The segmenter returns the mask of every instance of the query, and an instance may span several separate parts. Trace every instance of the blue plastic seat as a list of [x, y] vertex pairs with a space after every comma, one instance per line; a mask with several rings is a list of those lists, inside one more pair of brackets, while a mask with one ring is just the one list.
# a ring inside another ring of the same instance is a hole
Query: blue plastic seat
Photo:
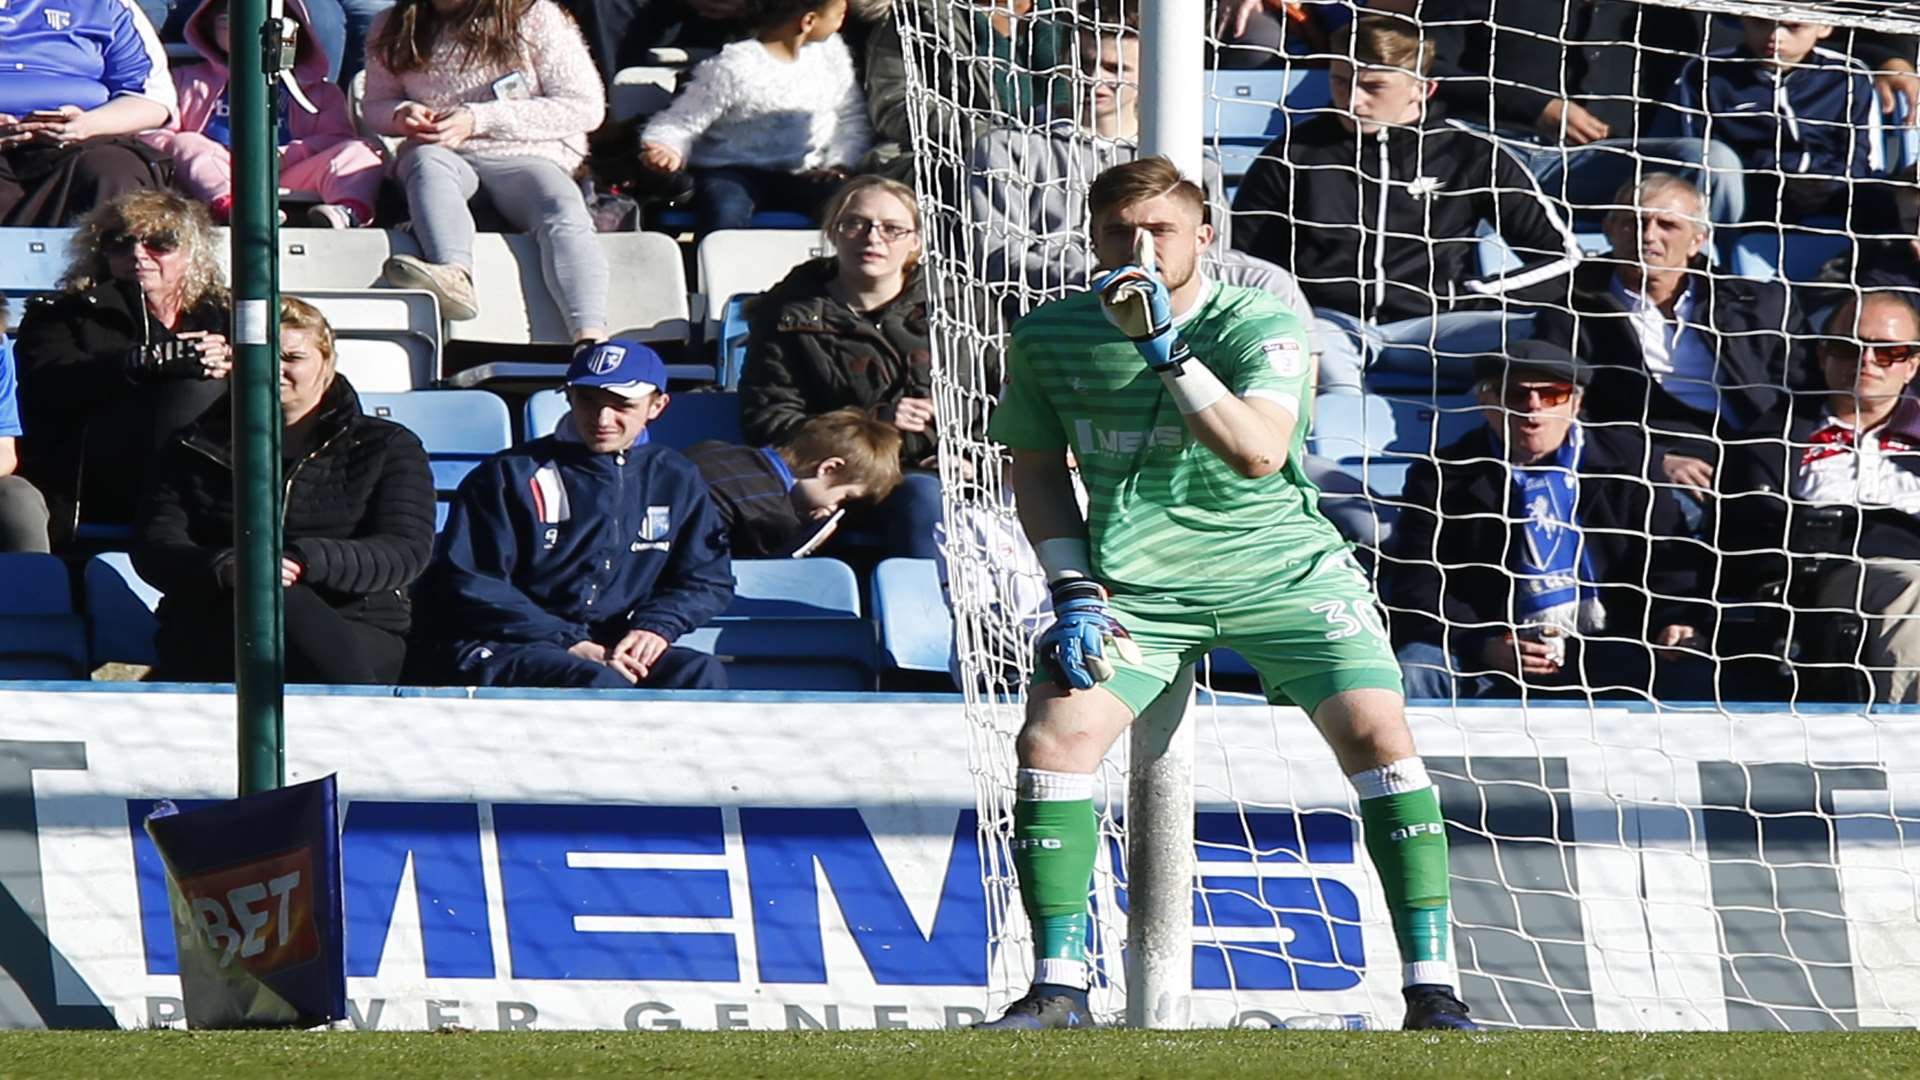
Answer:
[[948, 673], [953, 640], [953, 621], [940, 584], [936, 560], [913, 558], [889, 558], [879, 563], [874, 572], [873, 587], [874, 616], [878, 622], [883, 660], [894, 670]]
[[1763, 280], [1785, 279], [1790, 282], [1810, 282], [1817, 278], [1821, 269], [1829, 260], [1850, 250], [1855, 243], [1837, 218], [1815, 219], [1803, 223], [1807, 231], [1791, 227], [1780, 229], [1765, 227], [1748, 230], [1722, 230], [1731, 235], [1727, 262], [1735, 275]]
[[457, 390], [426, 390], [403, 393], [367, 393], [360, 396], [366, 413], [404, 425], [421, 439], [429, 456], [437, 492], [450, 494], [479, 462], [512, 445], [511, 415], [504, 401], [486, 390], [463, 389]]
[[1459, 439], [1484, 422], [1476, 402], [1469, 394], [1439, 398], [1391, 397], [1374, 394], [1326, 394], [1316, 398], [1309, 447], [1313, 454], [1332, 460], [1367, 488], [1375, 498], [1397, 499], [1404, 489], [1406, 476], [1414, 460], [1432, 457], [1435, 451]]
[[663, 413], [647, 427], [650, 439], [679, 450], [699, 442], [712, 439], [737, 443], [746, 441], [741, 427], [739, 394], [731, 392], [700, 392], [674, 395]]
[[83, 603], [88, 632], [89, 652], [93, 666], [111, 662], [152, 666], [157, 661], [154, 638], [158, 628], [156, 611], [163, 594], [137, 573], [127, 552], [107, 552], [89, 559], [83, 570]]
[[718, 381], [722, 389], [737, 390], [746, 358], [748, 340], [750, 328], [746, 311], [747, 304], [758, 294], [743, 294], [728, 298], [725, 305], [719, 334]]
[[0, 553], [0, 679], [37, 679], [50, 680], [87, 679], [90, 670], [86, 626], [81, 614], [74, 612], [70, 584], [65, 564], [54, 556], [40, 553]]
[[528, 441], [552, 435], [560, 421], [569, 415], [570, 409], [564, 391], [556, 388], [538, 391], [528, 396], [523, 407], [523, 439]]
[[1246, 175], [1261, 150], [1293, 123], [1305, 118], [1312, 111], [1331, 106], [1331, 83], [1326, 69], [1300, 67], [1277, 70], [1220, 70], [1208, 72], [1203, 134], [1209, 147], [1218, 155], [1224, 177], [1230, 182]]
[[851, 568], [835, 559], [814, 558], [735, 560], [736, 594], [732, 606], [711, 624], [681, 638], [676, 644], [714, 655], [726, 664], [730, 688], [808, 691], [856, 691], [873, 689], [877, 672], [877, 647], [874, 625], [862, 616], [858, 583]]

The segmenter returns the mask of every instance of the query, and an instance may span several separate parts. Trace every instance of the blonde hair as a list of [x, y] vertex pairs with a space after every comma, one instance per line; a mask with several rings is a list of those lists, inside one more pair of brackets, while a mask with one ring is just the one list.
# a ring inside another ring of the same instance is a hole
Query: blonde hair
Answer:
[[59, 283], [65, 291], [80, 292], [112, 279], [104, 247], [109, 238], [122, 233], [147, 237], [165, 230], [174, 233], [187, 256], [181, 299], [182, 310], [191, 310], [207, 302], [228, 306], [230, 297], [221, 268], [216, 237], [210, 215], [203, 204], [166, 190], [140, 189], [126, 193], [94, 209], [80, 224], [70, 244], [70, 265]]
[[877, 503], [890, 494], [903, 480], [899, 459], [901, 437], [898, 430], [859, 407], [847, 407], [810, 417], [778, 450], [795, 472], [813, 471], [827, 458], [840, 457], [846, 464], [837, 476], [841, 482], [860, 484], [867, 488], [869, 501]]
[[[901, 182], [875, 175], [863, 175], [852, 178], [837, 191], [824, 207], [821, 218], [823, 235], [829, 249], [834, 248], [835, 228], [854, 197], [869, 191], [878, 191], [895, 197], [904, 205], [916, 234], [921, 231], [921, 218], [916, 196], [912, 188]], [[915, 253], [906, 264], [909, 270], [918, 263], [920, 253]]]
[[1350, 57], [1356, 66], [1393, 68], [1424, 79], [1431, 75], [1437, 50], [1434, 40], [1420, 33], [1404, 18], [1387, 15], [1369, 15], [1334, 33], [1329, 48], [1336, 58]]
[[1176, 202], [1184, 204], [1203, 222], [1207, 215], [1204, 196], [1199, 186], [1183, 175], [1169, 158], [1155, 155], [1110, 167], [1095, 178], [1088, 191], [1089, 218], [1095, 220], [1108, 213], [1163, 196], [1172, 196]]
[[304, 330], [313, 333], [320, 352], [328, 365], [333, 367], [335, 358], [335, 340], [333, 330], [322, 312], [312, 304], [297, 297], [283, 295], [280, 304], [280, 330]]

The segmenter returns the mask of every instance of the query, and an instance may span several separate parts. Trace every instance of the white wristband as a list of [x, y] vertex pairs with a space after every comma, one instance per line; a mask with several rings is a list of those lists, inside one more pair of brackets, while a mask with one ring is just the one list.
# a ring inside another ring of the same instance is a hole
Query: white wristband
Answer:
[[1163, 371], [1159, 374], [1180, 411], [1186, 415], [1195, 414], [1213, 405], [1231, 393], [1212, 371], [1196, 360], [1190, 360], [1175, 369]]
[[1066, 578], [1091, 578], [1090, 563], [1090, 552], [1087, 539], [1074, 537], [1061, 537], [1042, 540], [1034, 545], [1035, 554], [1050, 584]]

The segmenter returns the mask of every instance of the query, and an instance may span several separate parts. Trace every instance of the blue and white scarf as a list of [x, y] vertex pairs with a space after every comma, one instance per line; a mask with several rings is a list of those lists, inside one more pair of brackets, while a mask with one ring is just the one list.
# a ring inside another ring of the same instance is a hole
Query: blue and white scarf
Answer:
[[1577, 518], [1578, 474], [1584, 443], [1580, 426], [1570, 426], [1568, 437], [1550, 462], [1531, 466], [1514, 466], [1511, 513], [1521, 527], [1521, 540], [1513, 563], [1517, 579], [1515, 618], [1519, 625], [1553, 624], [1570, 633], [1596, 633], [1604, 624], [1605, 613], [1594, 585], [1596, 579]]

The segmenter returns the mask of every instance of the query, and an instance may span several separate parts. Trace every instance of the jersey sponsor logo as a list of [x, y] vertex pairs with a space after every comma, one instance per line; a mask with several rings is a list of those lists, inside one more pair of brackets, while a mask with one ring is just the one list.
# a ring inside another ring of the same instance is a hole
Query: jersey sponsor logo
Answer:
[[1304, 373], [1306, 366], [1305, 351], [1296, 339], [1288, 337], [1268, 339], [1259, 347], [1272, 369], [1282, 378], [1294, 378]]
[[1157, 426], [1146, 431], [1110, 431], [1097, 428], [1087, 419], [1075, 420], [1075, 427], [1080, 454], [1088, 455], [1131, 456], [1146, 448], [1178, 449], [1183, 443], [1183, 432], [1179, 426]]
[[72, 16], [69, 11], [58, 9], [47, 9], [43, 11], [43, 15], [49, 27], [55, 30], [66, 30], [72, 25]]

